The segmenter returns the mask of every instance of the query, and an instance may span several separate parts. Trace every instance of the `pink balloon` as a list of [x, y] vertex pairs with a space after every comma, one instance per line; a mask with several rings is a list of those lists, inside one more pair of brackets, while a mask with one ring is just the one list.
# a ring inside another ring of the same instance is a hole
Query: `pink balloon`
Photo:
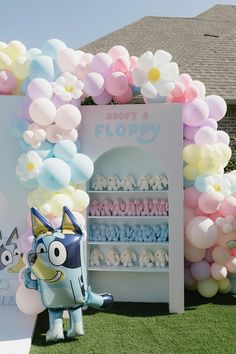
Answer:
[[106, 105], [110, 103], [112, 99], [112, 97], [105, 89], [99, 96], [93, 97], [92, 96], [94, 103], [96, 103], [98, 105]]
[[218, 230], [216, 226], [213, 221], [209, 218], [203, 216], [199, 216], [189, 221], [185, 228], [185, 232], [187, 240], [194, 246], [201, 249], [206, 249], [212, 246], [216, 243], [218, 234]]
[[184, 225], [186, 225], [190, 220], [196, 216], [194, 211], [195, 210], [186, 206], [184, 206]]
[[103, 76], [100, 74], [95, 72], [91, 72], [87, 74], [86, 73], [84, 80], [84, 90], [87, 95], [94, 97], [101, 95], [104, 90], [105, 84]]
[[216, 200], [216, 199], [212, 197], [212, 196], [205, 192], [206, 193], [202, 193], [198, 200], [198, 207], [205, 213], [209, 214], [214, 213], [220, 208], [221, 202]]
[[224, 216], [231, 215], [236, 216], [236, 198], [232, 196], [229, 196], [222, 202], [220, 208], [219, 207], [219, 212]]
[[214, 245], [213, 247], [211, 247], [207, 249], [206, 248], [206, 253], [204, 259], [209, 263], [215, 262], [214, 261], [212, 257], [212, 253], [214, 249]]
[[130, 59], [130, 69], [133, 69], [137, 67], [137, 65], [138, 57], [136, 56], [132, 56], [128, 59]]
[[211, 118], [208, 118], [202, 125], [201, 127], [210, 127], [215, 130], [217, 130], [218, 126], [218, 124], [216, 120]]
[[128, 57], [123, 57], [125, 56], [121, 57], [120, 57], [115, 60], [114, 65], [114, 71], [116, 71], [126, 73], [130, 68], [130, 61]]
[[196, 263], [193, 263], [190, 268], [191, 275], [192, 275], [194, 279], [199, 280], [203, 280], [208, 279], [211, 273], [211, 268], [208, 262], [204, 260], [201, 261]]
[[116, 102], [120, 104], [125, 104], [127, 103], [132, 99], [133, 95], [132, 90], [129, 86], [127, 91], [123, 94], [120, 96], [115, 96], [113, 97]]
[[192, 79], [190, 75], [185, 73], [181, 74], [179, 77], [179, 81], [185, 85], [183, 86], [187, 86], [191, 84], [192, 83]]
[[184, 203], [185, 203], [187, 207], [192, 208], [196, 208], [198, 205], [198, 200], [201, 194], [195, 187], [189, 187], [184, 190]]
[[129, 53], [127, 49], [124, 46], [118, 45], [114, 46], [108, 51], [108, 53], [112, 58], [114, 62], [117, 58], [121, 57], [125, 57], [129, 58]]
[[111, 56], [105, 53], [97, 53], [93, 58], [91, 64], [91, 70], [92, 72], [96, 72], [102, 75], [104, 78], [112, 72], [113, 68], [113, 62]]
[[195, 85], [191, 84], [186, 88], [185, 96], [188, 101], [193, 101], [194, 99], [198, 97], [198, 89]]
[[209, 217], [209, 215], [201, 210], [198, 206], [196, 209], [195, 207], [195, 215], [198, 216], [204, 216]]
[[16, 87], [16, 79], [14, 75], [14, 74], [7, 70], [2, 70], [4, 71], [0, 71], [0, 93], [11, 94], [14, 90]]
[[209, 215], [209, 218], [214, 221], [219, 217], [222, 217], [222, 214], [218, 211], [214, 213]]
[[183, 105], [183, 119], [184, 123], [190, 126], [194, 126], [195, 127], [201, 125], [208, 117], [209, 113], [209, 109], [207, 105], [203, 99], [196, 98], [194, 101], [188, 102]]
[[27, 315], [32, 315], [40, 313], [45, 310], [45, 307], [42, 302], [40, 292], [35, 290], [26, 288], [22, 283], [18, 288], [16, 292], [16, 303], [19, 309], [24, 313], [29, 314]]
[[41, 78], [35, 78], [29, 83], [27, 91], [29, 96], [32, 99], [30, 100], [34, 100], [41, 97], [50, 99], [52, 96], [52, 87], [50, 83], [46, 80]]
[[217, 121], [221, 120], [225, 115], [227, 110], [227, 106], [225, 101], [222, 97], [215, 95], [210, 95], [205, 98], [205, 101], [209, 109], [209, 116], [210, 118], [214, 118]]
[[195, 143], [200, 146], [202, 146], [206, 144], [213, 144], [217, 143], [217, 134], [215, 130], [213, 128], [209, 127], [201, 127], [196, 133], [194, 137]]
[[201, 261], [204, 257], [206, 252], [204, 249], [200, 249], [190, 244], [187, 239], [185, 239], [184, 244], [184, 255], [187, 260], [191, 262], [197, 262]]
[[120, 72], [114, 72], [108, 76], [106, 80], [106, 88], [107, 92], [114, 96], [120, 96], [124, 94], [128, 89], [129, 85], [128, 84], [128, 80], [126, 75]]

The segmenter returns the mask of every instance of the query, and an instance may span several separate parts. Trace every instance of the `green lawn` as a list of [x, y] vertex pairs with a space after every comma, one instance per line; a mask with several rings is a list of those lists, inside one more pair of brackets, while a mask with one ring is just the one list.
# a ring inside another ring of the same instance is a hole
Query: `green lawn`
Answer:
[[133, 354], [171, 353], [218, 354], [235, 353], [236, 347], [236, 296], [228, 295], [218, 295], [211, 299], [205, 299], [195, 292], [187, 292], [185, 298], [185, 314], [169, 314], [167, 304], [120, 303], [116, 303], [109, 311], [99, 312], [89, 308], [84, 314], [84, 321], [85, 335], [77, 339], [50, 344], [46, 343], [45, 336], [48, 325], [47, 313], [40, 314], [37, 324], [30, 354], [59, 354], [76, 353], [87, 354]]

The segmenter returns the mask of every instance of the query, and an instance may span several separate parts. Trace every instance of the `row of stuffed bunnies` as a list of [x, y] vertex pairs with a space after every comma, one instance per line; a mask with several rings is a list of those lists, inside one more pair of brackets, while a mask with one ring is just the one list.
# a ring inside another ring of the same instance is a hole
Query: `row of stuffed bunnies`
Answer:
[[116, 175], [108, 176], [98, 175], [97, 173], [94, 177], [91, 183], [91, 189], [95, 191], [104, 191], [102, 190], [114, 191], [123, 190], [128, 191], [139, 190], [143, 191], [154, 190], [154, 191], [159, 190], [166, 190], [168, 187], [168, 181], [166, 176], [162, 175], [157, 175], [153, 176], [147, 175], [142, 176], [137, 179], [131, 174], [127, 175], [122, 178]]
[[106, 265], [110, 267], [112, 266], [116, 267], [120, 266], [127, 267], [139, 266], [140, 267], [146, 267], [150, 268], [155, 266], [158, 267], [163, 268], [167, 267], [169, 259], [167, 250], [160, 248], [156, 249], [154, 253], [149, 249], [145, 249], [138, 255], [133, 249], [129, 248], [125, 249], [119, 253], [117, 249], [113, 247], [108, 250], [105, 254], [99, 247], [93, 247], [90, 252], [89, 262], [90, 266], [95, 266]]
[[103, 224], [94, 223], [90, 225], [89, 241], [100, 242], [168, 242], [168, 238], [169, 234], [168, 229], [168, 224], [164, 223], [152, 225], [141, 225], [137, 224], [133, 225], [129, 225]]
[[99, 200], [93, 199], [90, 204], [89, 212], [90, 216], [167, 216], [169, 212], [169, 205], [167, 199], [139, 199], [135, 200], [131, 199], [126, 200], [116, 199], [113, 201], [106, 199]]

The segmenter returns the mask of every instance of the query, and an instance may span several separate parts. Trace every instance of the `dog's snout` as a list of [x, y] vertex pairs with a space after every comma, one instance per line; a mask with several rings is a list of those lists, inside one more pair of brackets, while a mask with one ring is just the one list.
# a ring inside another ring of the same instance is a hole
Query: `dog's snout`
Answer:
[[33, 253], [32, 253], [28, 255], [28, 259], [31, 266], [32, 265], [36, 262], [37, 256], [37, 254]]

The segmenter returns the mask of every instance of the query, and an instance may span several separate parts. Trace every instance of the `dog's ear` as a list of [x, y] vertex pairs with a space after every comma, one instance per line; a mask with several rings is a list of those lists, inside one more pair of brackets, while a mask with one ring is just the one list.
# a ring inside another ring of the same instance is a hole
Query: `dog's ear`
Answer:
[[18, 238], [18, 232], [16, 226], [10, 235], [6, 243], [6, 245], [8, 245], [12, 244], [13, 239], [15, 242]]
[[66, 207], [64, 207], [63, 210], [63, 214], [61, 228], [62, 233], [66, 233], [83, 234], [81, 227], [78, 223], [75, 217], [71, 211]]
[[33, 234], [36, 239], [39, 235], [46, 234], [51, 234], [54, 230], [47, 219], [36, 209], [32, 207], [31, 210], [32, 228]]

